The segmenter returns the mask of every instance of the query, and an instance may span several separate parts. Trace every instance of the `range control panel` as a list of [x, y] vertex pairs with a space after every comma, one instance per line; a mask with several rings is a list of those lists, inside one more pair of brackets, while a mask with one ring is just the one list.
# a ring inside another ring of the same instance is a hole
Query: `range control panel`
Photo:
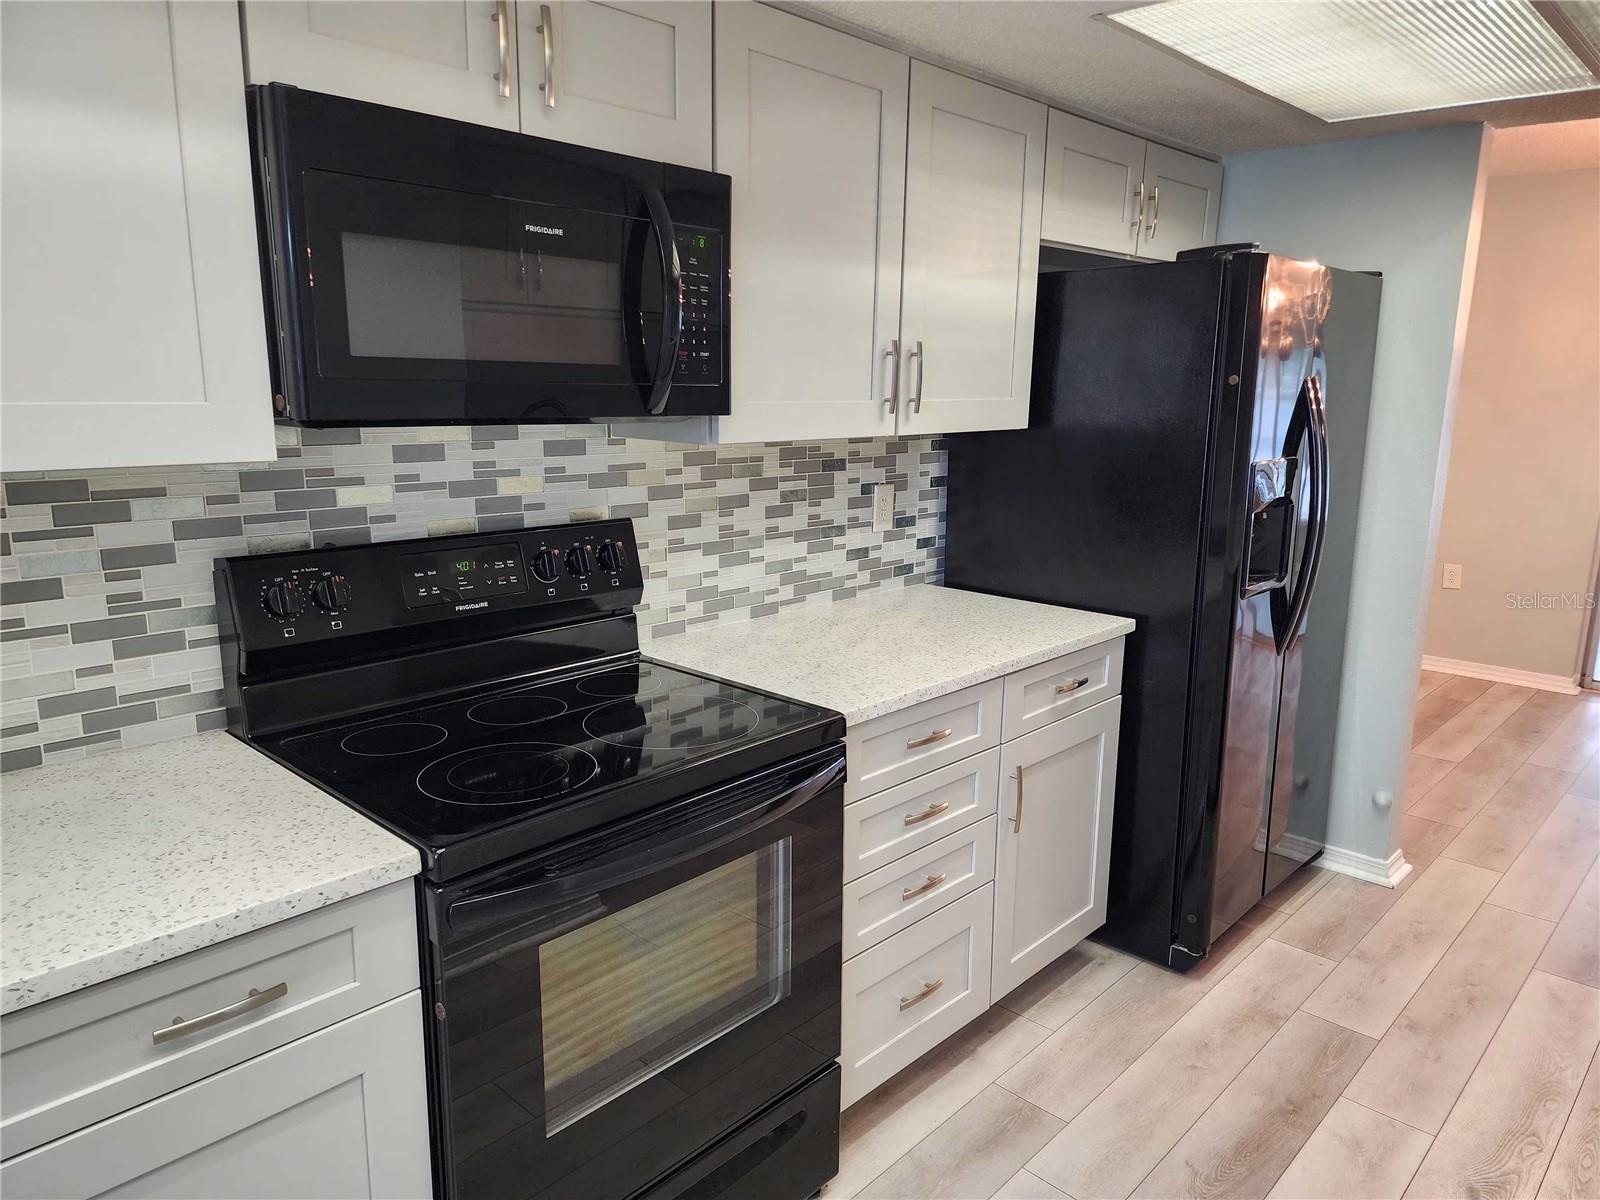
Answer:
[[[540, 619], [530, 608], [569, 605], [577, 614], [628, 609], [638, 602], [643, 583], [631, 521], [593, 522], [492, 533], [318, 549], [220, 560], [218, 597], [226, 597], [234, 632], [247, 650], [287, 647], [359, 635], [386, 633], [439, 621], [506, 623], [505, 613], [521, 613], [517, 620]], [[550, 613], [552, 621], [564, 616], [564, 610]]]
[[677, 242], [684, 293], [684, 320], [674, 377], [675, 383], [694, 384], [721, 383], [724, 328], [722, 305], [723, 256], [721, 236], [715, 232], [684, 227], [677, 230]]

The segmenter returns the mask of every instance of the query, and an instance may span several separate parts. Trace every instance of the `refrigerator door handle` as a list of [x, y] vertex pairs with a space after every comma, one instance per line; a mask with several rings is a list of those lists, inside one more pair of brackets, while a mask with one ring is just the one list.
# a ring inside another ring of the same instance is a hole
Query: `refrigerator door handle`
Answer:
[[1307, 377], [1301, 389], [1306, 411], [1306, 433], [1310, 479], [1310, 514], [1307, 543], [1288, 606], [1288, 618], [1277, 635], [1279, 654], [1286, 652], [1298, 637], [1317, 581], [1325, 542], [1330, 482], [1328, 445], [1324, 402], [1320, 379], [1313, 373]]

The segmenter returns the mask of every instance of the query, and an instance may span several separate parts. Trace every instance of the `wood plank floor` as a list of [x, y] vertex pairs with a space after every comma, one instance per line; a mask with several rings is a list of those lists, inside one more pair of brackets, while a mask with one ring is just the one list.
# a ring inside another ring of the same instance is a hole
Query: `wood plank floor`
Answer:
[[1090, 942], [1075, 949], [949, 1041], [845, 1112], [841, 1172], [822, 1195], [900, 1200], [1099, 1200], [1103, 1197], [1307, 1198], [1600, 1197], [1600, 695], [1564, 696], [1424, 671], [1399, 839], [1414, 872], [1394, 891], [1311, 867], [1287, 881], [1221, 939], [1204, 965], [1182, 977]]

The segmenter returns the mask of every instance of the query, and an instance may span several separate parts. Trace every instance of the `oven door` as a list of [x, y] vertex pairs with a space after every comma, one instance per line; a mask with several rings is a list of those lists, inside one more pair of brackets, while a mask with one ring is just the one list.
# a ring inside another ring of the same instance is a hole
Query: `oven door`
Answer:
[[442, 1195], [462, 1198], [623, 1197], [657, 1184], [825, 1067], [839, 1054], [843, 749], [832, 748], [549, 850], [487, 878], [427, 890], [432, 959], [434, 1101]]
[[316, 424], [453, 421], [542, 421], [664, 412], [675, 369], [688, 370], [682, 246], [716, 250], [721, 240], [701, 230], [676, 229], [661, 192], [646, 188], [634, 216], [312, 169], [301, 175], [305, 237], [304, 258], [307, 338], [294, 369], [299, 386], [297, 418]]

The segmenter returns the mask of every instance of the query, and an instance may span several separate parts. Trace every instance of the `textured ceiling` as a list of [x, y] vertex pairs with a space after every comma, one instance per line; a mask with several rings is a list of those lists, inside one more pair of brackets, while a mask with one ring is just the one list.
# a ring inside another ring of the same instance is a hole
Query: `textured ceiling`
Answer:
[[[1461, 121], [1485, 121], [1501, 127], [1600, 116], [1600, 89], [1565, 95], [1331, 124], [1242, 88], [1094, 18], [1098, 13], [1132, 6], [1127, 3], [1093, 0], [807, 0], [778, 6], [844, 28], [853, 28], [944, 65], [958, 67], [1133, 131], [1201, 151], [1222, 153], [1324, 141]], [[1295, 3], [1301, 0], [1261, 0], [1265, 3]]]
[[1490, 173], [1494, 175], [1513, 175], [1600, 168], [1600, 118], [1496, 130], [1490, 154]]

